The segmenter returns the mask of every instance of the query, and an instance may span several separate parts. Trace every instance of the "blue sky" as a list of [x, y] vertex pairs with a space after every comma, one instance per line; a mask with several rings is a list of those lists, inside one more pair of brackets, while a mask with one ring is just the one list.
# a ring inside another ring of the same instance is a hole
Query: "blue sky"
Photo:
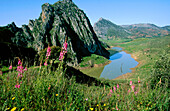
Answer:
[[[84, 11], [90, 20], [90, 21], [92, 25], [96, 22], [97, 22], [100, 17], [102, 17], [111, 21], [116, 24], [121, 25], [133, 24], [140, 23], [152, 23], [157, 25], [160, 26], [170, 25], [170, 0], [73, 0], [73, 1], [80, 9], [84, 10]], [[45, 3], [48, 3], [53, 4], [59, 0], [0, 0], [0, 16], [1, 14], [0, 21], [0, 26], [3, 26], [15, 21], [16, 26], [20, 26], [24, 24], [28, 24], [30, 19], [34, 19], [38, 18], [41, 12], [41, 5]]]

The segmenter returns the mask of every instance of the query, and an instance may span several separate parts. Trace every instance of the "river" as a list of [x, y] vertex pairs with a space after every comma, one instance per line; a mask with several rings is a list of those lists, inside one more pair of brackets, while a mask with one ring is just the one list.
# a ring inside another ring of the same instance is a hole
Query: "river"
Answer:
[[111, 60], [111, 63], [105, 66], [102, 73], [101, 72], [100, 78], [111, 79], [113, 79], [121, 75], [128, 73], [132, 71], [130, 68], [133, 68], [137, 66], [138, 64], [138, 62], [133, 59], [130, 54], [125, 53], [127, 52], [122, 51], [122, 48], [118, 47], [114, 47], [111, 49], [116, 49], [114, 50], [119, 51], [118, 53], [111, 55], [109, 60]]

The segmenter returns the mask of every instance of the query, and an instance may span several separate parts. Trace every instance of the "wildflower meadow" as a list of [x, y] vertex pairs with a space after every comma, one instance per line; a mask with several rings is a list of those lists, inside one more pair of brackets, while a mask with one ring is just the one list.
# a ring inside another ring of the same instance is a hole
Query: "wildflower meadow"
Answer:
[[[159, 110], [164, 111], [169, 111], [169, 93], [168, 82], [165, 80], [163, 84], [161, 78], [155, 82], [154, 87], [151, 86], [151, 82], [149, 80], [145, 80], [139, 77], [136, 79], [112, 80], [108, 80], [92, 78], [96, 81], [88, 81], [85, 78], [85, 82], [81, 83], [81, 79], [84, 80], [83, 75], [79, 74], [79, 75], [74, 75], [75, 72], [69, 68], [66, 63], [67, 47], [67, 41], [65, 41], [60, 51], [60, 55], [55, 59], [57, 60], [50, 59], [51, 53], [51, 47], [49, 46], [47, 47], [44, 63], [40, 62], [39, 61], [40, 65], [36, 65], [28, 67], [21, 58], [15, 58], [18, 60], [18, 64], [9, 63], [9, 71], [5, 73], [2, 72], [0, 75], [0, 110], [5, 111], [117, 111], [115, 110], [124, 111], [138, 111], [151, 110], [155, 111]], [[72, 74], [72, 76], [67, 75], [68, 72]], [[79, 76], [79, 82], [75, 77]], [[56, 67], [53, 63], [57, 64]], [[98, 81], [98, 83], [95, 82]], [[91, 84], [88, 83], [91, 82]]]

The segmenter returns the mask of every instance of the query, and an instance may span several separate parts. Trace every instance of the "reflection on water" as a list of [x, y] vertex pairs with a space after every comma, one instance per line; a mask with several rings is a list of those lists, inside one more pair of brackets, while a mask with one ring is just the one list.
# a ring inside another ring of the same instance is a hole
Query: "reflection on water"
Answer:
[[130, 54], [125, 53], [127, 52], [122, 51], [120, 50], [123, 50], [121, 48], [117, 47], [112, 47], [115, 49], [119, 51], [120, 51], [122, 52], [117, 53], [111, 56], [110, 55], [110, 59], [112, 62], [104, 67], [104, 69], [100, 76], [100, 78], [111, 79], [113, 79], [121, 75], [132, 71], [129, 69], [132, 68], [136, 66], [137, 66], [138, 62], [133, 59]]

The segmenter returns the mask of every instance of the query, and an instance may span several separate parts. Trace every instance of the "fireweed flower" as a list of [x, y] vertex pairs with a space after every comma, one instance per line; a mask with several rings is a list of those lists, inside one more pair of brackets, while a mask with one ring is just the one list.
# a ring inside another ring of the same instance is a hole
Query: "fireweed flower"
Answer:
[[119, 84], [117, 84], [117, 90], [119, 88]]
[[12, 69], [12, 65], [10, 65], [9, 69]]
[[47, 66], [48, 65], [45, 61], [44, 65]]
[[64, 55], [63, 51], [60, 52], [59, 60], [62, 60]]
[[135, 85], [133, 85], [131, 86], [132, 90], [133, 91], [134, 91]]
[[67, 52], [67, 49], [68, 45], [66, 41], [65, 41], [63, 45], [64, 46], [61, 51], [60, 53], [59, 60], [62, 60], [64, 56]]
[[24, 70], [25, 71], [27, 71], [28, 70], [26, 66]]
[[22, 63], [20, 59], [18, 61], [18, 65], [22, 65]]
[[49, 57], [51, 54], [51, 49], [48, 45], [46, 56]]
[[132, 85], [132, 81], [130, 81], [130, 85]]
[[136, 96], [138, 92], [136, 91], [134, 93]]
[[113, 89], [114, 87], [114, 91], [116, 91], [116, 87], [114, 85]]
[[[48, 45], [46, 56], [46, 60], [48, 59], [51, 54], [51, 49]], [[48, 66], [47, 61], [45, 61], [44, 65], [47, 66], [47, 64]]]
[[110, 93], [113, 93], [112, 89], [110, 89]]
[[20, 88], [20, 85], [15, 85], [15, 88]]
[[87, 101], [88, 101], [88, 98], [84, 99]]
[[65, 53], [67, 53], [67, 47], [68, 45], [66, 41], [63, 45], [64, 45], [63, 49], [65, 50]]

